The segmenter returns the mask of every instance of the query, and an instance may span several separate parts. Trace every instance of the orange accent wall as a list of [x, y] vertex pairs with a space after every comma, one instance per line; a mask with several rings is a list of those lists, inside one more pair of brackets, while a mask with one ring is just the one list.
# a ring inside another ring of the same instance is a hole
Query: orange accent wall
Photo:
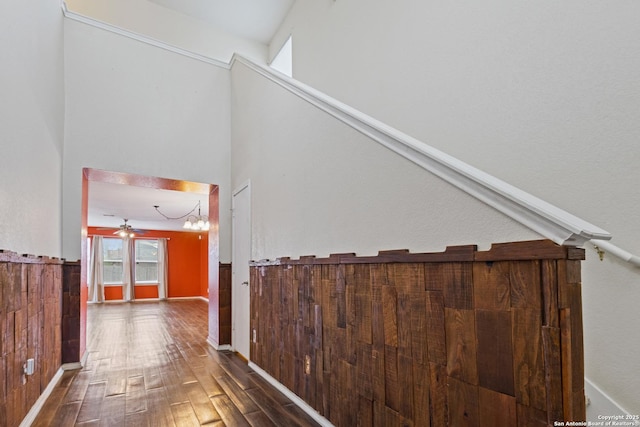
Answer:
[[[168, 297], [187, 297], [208, 296], [208, 234], [204, 233], [149, 230], [143, 235], [139, 235], [140, 239], [168, 238], [168, 256], [169, 260], [168, 271]], [[158, 297], [156, 286], [138, 285], [135, 289], [136, 299], [154, 298]], [[123, 298], [121, 286], [107, 286], [105, 290], [105, 300], [119, 300]], [[93, 227], [88, 228], [89, 235], [101, 235], [107, 237], [113, 237], [113, 230], [100, 230]]]

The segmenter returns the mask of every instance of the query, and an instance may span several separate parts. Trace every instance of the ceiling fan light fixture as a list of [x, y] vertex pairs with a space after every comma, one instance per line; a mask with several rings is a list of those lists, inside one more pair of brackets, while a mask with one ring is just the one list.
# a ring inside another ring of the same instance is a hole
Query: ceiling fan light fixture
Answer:
[[125, 238], [128, 237], [132, 238], [135, 236], [134, 233], [124, 229], [123, 229], [119, 231], [118, 234], [121, 238]]
[[135, 237], [135, 235], [132, 228], [128, 223], [128, 219], [124, 219], [124, 224], [121, 224], [118, 230], [112, 234], [117, 235], [123, 239], [127, 238], [131, 238]]

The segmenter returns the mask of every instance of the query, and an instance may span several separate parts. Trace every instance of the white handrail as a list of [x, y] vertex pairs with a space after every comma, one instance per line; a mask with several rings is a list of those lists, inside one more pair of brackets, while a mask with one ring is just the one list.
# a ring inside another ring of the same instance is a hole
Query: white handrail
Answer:
[[304, 84], [276, 71], [257, 64], [237, 54], [232, 57], [231, 66], [239, 62], [353, 128], [402, 156], [533, 230], [561, 245], [580, 246], [591, 239], [608, 240], [612, 237], [608, 232], [540, 199], [463, 162], [356, 110]]
[[598, 253], [601, 259], [602, 260], [605, 253], [609, 253], [631, 264], [636, 267], [640, 267], [640, 257], [633, 254], [609, 242], [600, 240], [594, 240], [596, 239], [590, 241]]
[[62, 7], [65, 17], [91, 25], [199, 60], [226, 68], [232, 68], [237, 62], [242, 64], [377, 142], [480, 200], [525, 226], [561, 245], [580, 246], [592, 239], [602, 241], [611, 239], [611, 235], [606, 231], [571, 214], [434, 148], [324, 94], [306, 85], [265, 66], [259, 65], [252, 61], [239, 55], [234, 54], [229, 64], [191, 52], [133, 32], [69, 11], [63, 1]]

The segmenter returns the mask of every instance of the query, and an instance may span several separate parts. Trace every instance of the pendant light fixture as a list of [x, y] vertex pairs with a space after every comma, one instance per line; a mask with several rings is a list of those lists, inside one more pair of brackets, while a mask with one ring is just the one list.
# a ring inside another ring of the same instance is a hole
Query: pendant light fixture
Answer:
[[[182, 227], [186, 230], [201, 231], [208, 231], [210, 228], [210, 224], [209, 220], [207, 216], [201, 214], [201, 205], [199, 200], [196, 205], [191, 211], [184, 215], [177, 217], [170, 217], [161, 212], [158, 205], [154, 205], [155, 210], [161, 215], [165, 218], [169, 220], [179, 220], [185, 218], [186, 219]], [[197, 209], [198, 213], [197, 216], [192, 213]]]
[[198, 231], [208, 231], [210, 228], [210, 224], [207, 216], [201, 216], [200, 202], [199, 200], [197, 205], [198, 211], [198, 216], [192, 215], [188, 216], [182, 228], [186, 229]]

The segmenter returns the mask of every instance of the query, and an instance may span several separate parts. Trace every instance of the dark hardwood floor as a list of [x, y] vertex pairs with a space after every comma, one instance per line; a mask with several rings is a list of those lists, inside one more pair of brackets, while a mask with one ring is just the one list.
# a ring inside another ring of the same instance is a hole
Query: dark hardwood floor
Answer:
[[195, 426], [200, 425], [223, 426], [317, 426], [316, 422], [249, 368], [243, 360], [231, 352], [217, 352], [206, 343], [207, 329], [207, 303], [199, 300], [176, 300], [164, 302], [144, 302], [92, 305], [88, 309], [88, 359], [85, 367], [79, 371], [66, 371], [32, 426]]

